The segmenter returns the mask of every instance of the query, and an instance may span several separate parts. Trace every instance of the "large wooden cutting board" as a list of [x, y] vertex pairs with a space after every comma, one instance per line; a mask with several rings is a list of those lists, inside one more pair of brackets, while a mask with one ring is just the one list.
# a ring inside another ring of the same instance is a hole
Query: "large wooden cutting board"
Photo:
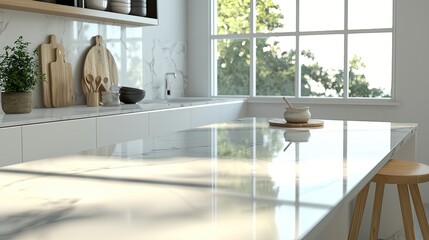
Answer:
[[103, 41], [102, 36], [98, 35], [95, 38], [95, 45], [91, 48], [87, 54], [85, 59], [83, 72], [82, 83], [82, 88], [85, 95], [89, 91], [84, 81], [87, 75], [90, 74], [95, 78], [99, 75], [103, 81], [99, 89], [99, 91], [108, 91], [112, 85], [118, 86], [118, 73], [116, 63], [113, 56], [107, 48], [103, 46]]
[[73, 104], [73, 98], [72, 69], [71, 64], [65, 62], [64, 51], [63, 47], [59, 46], [56, 50], [56, 61], [50, 63], [51, 87], [52, 107], [62, 107], [69, 106]]
[[43, 102], [45, 107], [52, 107], [51, 88], [51, 77], [49, 65], [50, 63], [55, 61], [56, 59], [56, 49], [58, 46], [55, 35], [50, 35], [48, 44], [41, 44], [40, 49], [40, 57], [42, 74], [43, 72], [45, 75], [45, 81], [42, 82], [43, 90]]

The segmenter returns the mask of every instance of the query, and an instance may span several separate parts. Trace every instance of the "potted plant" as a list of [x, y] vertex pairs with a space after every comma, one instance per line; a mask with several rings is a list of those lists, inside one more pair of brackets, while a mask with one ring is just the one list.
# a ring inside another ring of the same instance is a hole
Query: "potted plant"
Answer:
[[37, 49], [30, 53], [28, 47], [30, 43], [24, 41], [22, 35], [15, 41], [13, 46], [8, 46], [4, 47], [5, 52], [0, 57], [0, 76], [1, 100], [3, 111], [6, 113], [28, 113], [32, 111], [32, 92], [39, 80], [44, 80], [44, 75], [40, 69]]

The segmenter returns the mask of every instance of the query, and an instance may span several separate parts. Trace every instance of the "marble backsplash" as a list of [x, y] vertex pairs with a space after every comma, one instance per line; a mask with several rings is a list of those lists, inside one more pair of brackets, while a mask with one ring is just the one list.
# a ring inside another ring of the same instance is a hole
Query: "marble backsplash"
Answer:
[[[48, 35], [55, 34], [58, 42], [65, 46], [66, 61], [72, 64], [73, 72], [73, 86], [76, 105], [86, 104], [81, 85], [83, 66], [86, 54], [92, 46], [94, 36], [101, 35], [104, 40], [104, 44], [114, 57], [119, 73], [119, 85], [140, 88], [146, 91], [146, 99], [162, 99], [164, 95], [164, 80], [166, 72], [175, 72], [178, 77], [168, 76], [172, 97], [186, 96], [187, 72], [187, 42], [167, 40], [145, 35], [145, 27], [131, 27], [101, 23], [87, 22], [64, 17], [0, 9], [0, 50], [2, 54], [4, 46], [12, 44], [21, 34], [26, 42], [31, 42], [30, 48], [35, 49], [44, 43], [48, 43]], [[33, 94], [35, 108], [43, 107], [43, 95], [40, 83]]]

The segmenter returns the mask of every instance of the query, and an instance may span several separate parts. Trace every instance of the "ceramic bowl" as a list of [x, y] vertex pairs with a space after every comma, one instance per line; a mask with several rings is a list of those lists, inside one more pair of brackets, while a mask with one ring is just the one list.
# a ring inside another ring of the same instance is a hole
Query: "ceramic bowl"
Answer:
[[111, 2], [110, 5], [112, 7], [130, 7], [131, 5], [132, 4], [126, 3], [121, 3]]
[[131, 10], [131, 7], [129, 6], [120, 7], [116, 6], [115, 8], [115, 6], [111, 6], [111, 11], [113, 12], [125, 14], [129, 14]]
[[140, 94], [144, 92], [144, 90], [136, 88], [128, 87], [122, 86], [124, 87], [120, 87], [119, 92], [123, 94]]
[[87, 8], [99, 10], [106, 10], [108, 2], [107, 0], [86, 0], [85, 3]]
[[144, 99], [145, 95], [145, 94], [144, 90], [143, 93], [134, 94], [126, 93], [127, 94], [121, 93], [119, 96], [120, 101], [126, 104], [134, 104]]
[[287, 107], [285, 112], [284, 113], [284, 117], [286, 121], [286, 122], [293, 123], [306, 123], [310, 120], [311, 116], [311, 114], [309, 110], [311, 108], [308, 106], [293, 106], [293, 108]]
[[136, 7], [147, 7], [147, 4], [145, 3], [133, 2], [132, 1], [131, 6]]
[[147, 8], [140, 8], [132, 7], [131, 10], [130, 14], [138, 16], [143, 16], [143, 17], [147, 15]]
[[110, 3], [122, 3], [129, 4], [132, 2], [129, 0], [111, 0]]

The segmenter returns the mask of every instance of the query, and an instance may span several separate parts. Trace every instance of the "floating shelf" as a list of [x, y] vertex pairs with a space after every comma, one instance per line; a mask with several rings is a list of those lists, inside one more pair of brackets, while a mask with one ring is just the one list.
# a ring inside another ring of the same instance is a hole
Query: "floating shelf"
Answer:
[[[158, 19], [154, 18], [146, 17], [142, 17], [105, 11], [96, 10], [63, 5], [36, 1], [34, 0], [0, 0], [0, 8], [45, 14], [69, 17], [73, 18], [86, 20], [108, 22], [116, 24], [122, 24], [132, 26], [154, 26], [158, 25]], [[156, 5], [154, 9], [156, 13]], [[153, 2], [156, 4], [156, 1]]]

